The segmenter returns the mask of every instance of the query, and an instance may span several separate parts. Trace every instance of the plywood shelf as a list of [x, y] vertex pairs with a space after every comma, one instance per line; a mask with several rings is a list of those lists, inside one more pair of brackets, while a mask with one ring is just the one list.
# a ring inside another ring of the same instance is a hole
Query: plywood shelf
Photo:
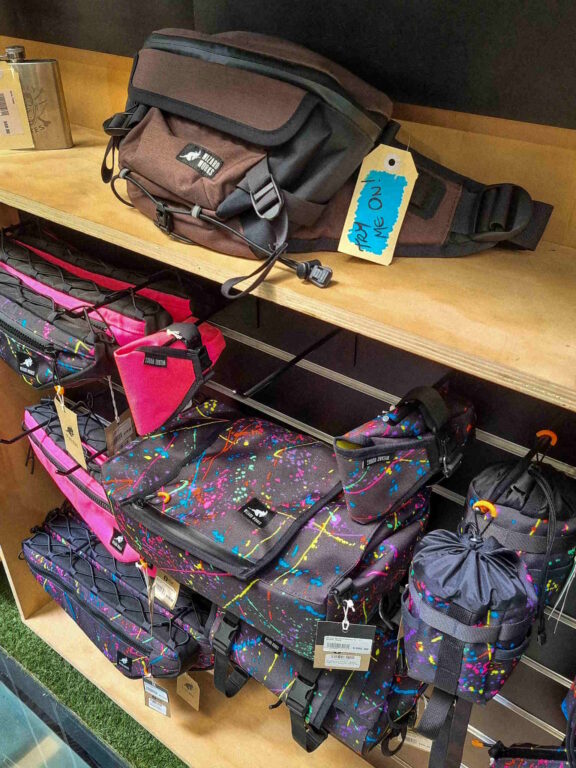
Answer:
[[[552, 403], [576, 410], [576, 250], [544, 241], [535, 253], [498, 250], [461, 259], [397, 259], [389, 269], [337, 253], [321, 254], [322, 260], [334, 268], [335, 283], [325, 291], [300, 283], [288, 269], [279, 267], [272, 278], [257, 290], [258, 296], [301, 312]], [[169, 240], [138, 212], [121, 205], [99, 179], [99, 169], [106, 139], [101, 132], [78, 126], [74, 131], [76, 146], [71, 150], [43, 152], [21, 151], [0, 154], [0, 202], [12, 206], [220, 283], [253, 267], [251, 262]]]
[[[277, 768], [366, 768], [366, 761], [330, 737], [315, 753], [309, 755], [291, 740], [289, 714], [285, 706], [271, 712], [267, 708], [277, 699], [262, 686], [251, 681], [233, 700], [227, 699], [214, 688], [210, 673], [194, 673], [200, 688], [200, 710], [196, 712], [176, 694], [176, 680], [159, 681], [169, 692], [172, 712], [169, 720], [145, 707], [141, 680], [127, 680], [98, 650], [58, 605], [50, 602], [24, 622], [41, 638], [117, 704], [186, 763], [194, 768], [240, 768], [248, 765], [252, 768], [269, 768], [272, 757]], [[392, 768], [398, 764], [381, 756], [375, 749], [369, 761], [380, 768]]]

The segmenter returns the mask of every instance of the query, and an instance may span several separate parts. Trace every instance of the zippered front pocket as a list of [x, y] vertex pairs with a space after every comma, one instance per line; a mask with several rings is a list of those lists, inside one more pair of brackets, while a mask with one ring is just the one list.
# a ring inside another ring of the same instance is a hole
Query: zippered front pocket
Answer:
[[[177, 627], [169, 620], [154, 626], [153, 633], [149, 632], [149, 617], [140, 600], [119, 589], [111, 580], [93, 575], [95, 589], [84, 583], [90, 576], [72, 573], [76, 566], [91, 567], [88, 562], [80, 558], [64, 545], [55, 545], [59, 554], [51, 558], [34, 547], [35, 538], [49, 535], [41, 531], [24, 543], [24, 553], [31, 571], [46, 590], [64, 609], [99, 648], [126, 676], [139, 677], [149, 671], [158, 677], [175, 677], [189, 667], [198, 649], [198, 643], [182, 629]], [[119, 663], [120, 653], [133, 661], [131, 665]]]
[[85, 379], [88, 373], [93, 378], [109, 369], [110, 359], [106, 354], [104, 342], [108, 340], [101, 325], [89, 323], [82, 318], [59, 316], [57, 308], [51, 300], [30, 290], [15, 277], [6, 273], [0, 273], [0, 356], [29, 383], [38, 388], [45, 388], [59, 381], [66, 384], [81, 378]]
[[197, 59], [202, 62], [232, 69], [237, 69], [279, 82], [283, 82], [323, 100], [353, 123], [374, 142], [378, 139], [382, 129], [354, 100], [331, 75], [303, 64], [294, 65], [290, 62], [237, 47], [227, 41], [194, 39], [178, 35], [155, 32], [146, 40], [145, 50], [163, 51]]
[[[214, 566], [223, 569], [229, 574], [243, 580], [248, 580], [274, 561], [300, 529], [313, 517], [318, 510], [331, 501], [341, 492], [339, 482], [328, 494], [298, 516], [273, 510], [255, 499], [238, 508], [233, 521], [222, 525], [213, 515], [205, 516], [198, 507], [192, 523], [189, 514], [187, 523], [183, 525], [164, 511], [168, 491], [160, 491], [149, 499], [126, 503], [130, 514], [154, 534], [160, 536], [173, 545]], [[162, 500], [160, 506], [152, 501]]]

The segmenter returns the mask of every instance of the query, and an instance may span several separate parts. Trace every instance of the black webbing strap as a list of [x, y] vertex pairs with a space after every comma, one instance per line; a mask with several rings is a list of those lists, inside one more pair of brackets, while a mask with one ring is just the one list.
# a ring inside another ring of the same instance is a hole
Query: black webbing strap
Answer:
[[[417, 606], [418, 614], [421, 620], [444, 635], [444, 640], [452, 638], [454, 641], [465, 644], [507, 642], [517, 640], [517, 638], [527, 634], [532, 624], [532, 617], [528, 616], [517, 622], [502, 624], [494, 624], [480, 627], [471, 625], [468, 619], [468, 612], [452, 604], [447, 614], [439, 611], [423, 600], [412, 584], [409, 588], [410, 597]], [[410, 617], [404, 617], [409, 623]], [[437, 663], [441, 666], [441, 660]], [[435, 680], [438, 681], [438, 673]]]
[[[257, 236], [260, 227], [264, 233], [271, 231], [275, 241], [268, 244], [268, 249], [260, 247], [260, 251], [268, 251], [268, 256], [265, 262], [250, 274], [229, 279], [223, 283], [221, 291], [224, 296], [229, 299], [237, 299], [249, 294], [263, 282], [287, 248], [289, 221], [288, 212], [282, 195], [269, 168], [266, 156], [248, 171], [244, 178], [238, 186], [249, 193], [252, 204], [253, 210], [257, 217], [250, 228], [247, 221], [243, 227], [253, 241]], [[238, 285], [255, 277], [248, 287], [238, 293], [234, 293]]]
[[[429, 704], [418, 727], [420, 733], [435, 742], [430, 757], [429, 768], [459, 768], [464, 745], [464, 739], [467, 725], [466, 721], [463, 731], [459, 723], [454, 720], [457, 711], [467, 712], [465, 703], [458, 710], [457, 703], [457, 693], [466, 642], [444, 633], [440, 647], [434, 684], [435, 688]], [[471, 617], [470, 612], [453, 603], [445, 617], [461, 626], [469, 625]], [[456, 763], [447, 763], [449, 750], [452, 755], [461, 755]], [[453, 743], [456, 736], [460, 736], [460, 742]], [[470, 713], [468, 708], [468, 718]]]
[[308, 724], [307, 717], [312, 699], [316, 689], [317, 682], [323, 670], [314, 668], [308, 663], [302, 661], [298, 675], [290, 687], [285, 701], [290, 713], [292, 737], [306, 752], [311, 753], [327, 738], [327, 732], [314, 728]]
[[415, 213], [421, 218], [425, 220], [432, 218], [436, 212], [445, 195], [446, 189], [445, 183], [437, 177], [424, 170], [420, 170], [409, 203], [409, 211]]
[[426, 425], [430, 430], [435, 433], [443, 428], [446, 424], [450, 416], [450, 412], [442, 396], [436, 388], [423, 386], [414, 388], [407, 393], [398, 404], [398, 409], [401, 414], [404, 406], [415, 405], [419, 408]]
[[528, 224], [519, 234], [507, 240], [505, 245], [515, 247], [522, 250], [535, 250], [542, 236], [550, 218], [554, 206], [537, 201], [533, 201], [532, 215]]
[[552, 554], [564, 552], [576, 544], [576, 531], [569, 536], [556, 539], [551, 546], [547, 540], [547, 535], [533, 536], [527, 533], [519, 533], [504, 526], [500, 526], [496, 519], [490, 523], [490, 535], [494, 537], [498, 542], [507, 548], [516, 551], [521, 551], [530, 554], [543, 554], [547, 552]]
[[453, 701], [439, 734], [432, 746], [429, 759], [428, 768], [460, 768], [462, 760], [465, 743], [472, 707], [472, 703], [458, 697], [451, 697]]
[[212, 645], [214, 653], [214, 686], [228, 698], [235, 696], [248, 680], [250, 676], [242, 669], [232, 664], [229, 657], [235, 636], [239, 628], [240, 620], [230, 613], [225, 613], [212, 641]]
[[[204, 372], [212, 366], [212, 362], [210, 358], [207, 350], [202, 340], [201, 334], [196, 323], [176, 323], [166, 327], [166, 332], [174, 337], [174, 341], [178, 340], [184, 342], [188, 352], [192, 353], [192, 361], [196, 378], [200, 381]], [[161, 350], [162, 346], [157, 349]]]
[[[103, 129], [110, 137], [101, 166], [101, 176], [104, 183], [110, 183], [113, 177], [115, 161], [115, 153], [123, 137], [144, 118], [149, 108], [144, 105], [136, 105], [129, 110], [121, 113], [115, 114], [103, 122]], [[110, 163], [108, 161], [111, 154]]]
[[517, 248], [531, 249], [535, 248], [541, 237], [552, 211], [552, 206], [542, 203], [534, 202], [525, 190], [517, 185], [507, 183], [489, 186], [480, 186], [476, 189], [463, 187], [450, 229], [452, 233], [465, 235], [477, 242], [511, 244]]

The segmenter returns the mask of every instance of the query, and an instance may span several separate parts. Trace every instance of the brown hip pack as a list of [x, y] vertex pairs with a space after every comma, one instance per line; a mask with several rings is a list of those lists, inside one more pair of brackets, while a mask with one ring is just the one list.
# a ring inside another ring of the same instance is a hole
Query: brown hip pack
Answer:
[[[240, 293], [233, 293], [235, 286], [247, 278], [235, 278], [222, 286], [226, 297], [244, 295], [261, 282], [278, 260], [293, 268], [299, 277], [326, 288], [333, 272], [316, 260], [294, 261], [286, 253], [336, 250], [353, 192], [355, 177], [364, 157], [379, 144], [403, 147], [395, 138], [399, 125], [390, 120], [392, 104], [386, 95], [333, 62], [301, 46], [274, 38], [244, 31], [212, 35], [177, 29], [167, 29], [152, 33], [135, 59], [129, 85], [126, 110], [105, 121], [104, 130], [111, 136], [101, 174], [121, 200], [139, 209], [170, 237], [237, 256], [262, 260], [251, 285]], [[396, 256], [460, 256], [506, 242], [521, 248], [535, 248], [550, 214], [550, 206], [533, 202], [526, 190], [509, 183], [488, 187], [454, 173], [413, 152], [419, 175], [396, 248]], [[128, 202], [117, 189], [119, 180], [127, 181]], [[118, 149], [119, 173], [113, 177], [114, 153]]]

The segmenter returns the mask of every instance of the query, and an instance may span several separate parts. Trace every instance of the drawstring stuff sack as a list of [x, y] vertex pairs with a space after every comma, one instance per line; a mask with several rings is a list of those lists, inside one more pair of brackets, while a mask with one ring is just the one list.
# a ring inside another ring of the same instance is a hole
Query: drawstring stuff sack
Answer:
[[[439, 530], [427, 534], [416, 548], [408, 583], [402, 602], [402, 616], [405, 632], [406, 659], [410, 676], [435, 686], [432, 698], [418, 729], [426, 736], [437, 740], [431, 754], [431, 766], [444, 765], [438, 752], [454, 744], [453, 727], [463, 736], [471, 703], [484, 704], [499, 692], [527, 647], [537, 604], [537, 598], [530, 576], [517, 554], [503, 547], [493, 538], [483, 539], [474, 525], [459, 533]], [[457, 705], [462, 709], [460, 713], [455, 712]]]
[[473, 479], [468, 491], [463, 524], [473, 523], [479, 509], [489, 523], [488, 533], [503, 545], [517, 552], [527, 567], [538, 595], [539, 641], [545, 642], [545, 609], [547, 605], [561, 605], [570, 585], [568, 578], [573, 567], [576, 548], [576, 481], [548, 464], [533, 460], [536, 453], [536, 447], [518, 461], [491, 465]]

